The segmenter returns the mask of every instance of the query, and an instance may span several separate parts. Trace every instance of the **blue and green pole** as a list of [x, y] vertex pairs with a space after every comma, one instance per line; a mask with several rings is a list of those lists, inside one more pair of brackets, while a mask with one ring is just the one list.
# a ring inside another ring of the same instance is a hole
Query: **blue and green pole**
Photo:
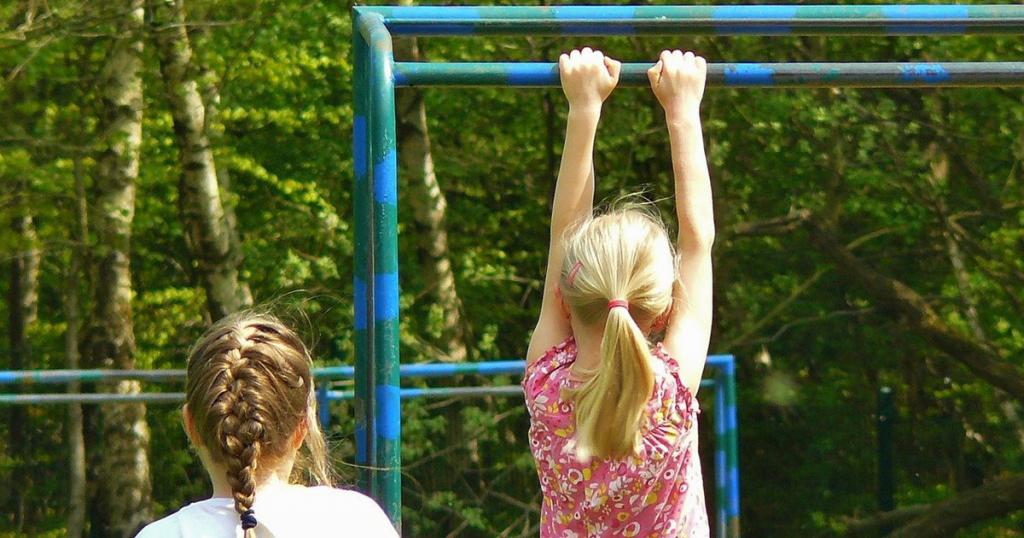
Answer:
[[739, 468], [737, 402], [735, 372], [735, 359], [729, 355], [729, 360], [725, 361], [721, 367], [722, 373], [722, 384], [716, 393], [723, 395], [724, 407], [719, 413], [723, 416], [724, 426], [724, 445], [726, 453], [725, 467], [721, 473], [725, 478], [727, 485], [727, 494], [724, 502], [725, 510], [725, 531], [719, 536], [732, 537], [740, 537], [740, 525]]
[[[1024, 62], [921, 62], [887, 63], [862, 62], [858, 63], [737, 63], [709, 64], [708, 69], [708, 88], [813, 87], [900, 88], [1002, 86], [1024, 86]], [[395, 85], [400, 86], [477, 86], [556, 87], [560, 84], [557, 64], [534, 62], [473, 62], [451, 63], [399, 62], [395, 64]], [[649, 86], [646, 72], [652, 65], [645, 63], [627, 63], [622, 66], [619, 83], [623, 86]]]
[[357, 11], [354, 15], [353, 34], [354, 73], [353, 84], [354, 117], [353, 122], [353, 136], [354, 188], [353, 196], [354, 216], [354, 308], [355, 388], [354, 392], [357, 481], [359, 489], [374, 497], [373, 471], [376, 467], [376, 453], [374, 449], [375, 425], [373, 418], [374, 407], [371, 388], [373, 384], [372, 347], [374, 325], [371, 318], [374, 308], [372, 237], [372, 198], [369, 126], [369, 50], [367, 42], [359, 30], [359, 21], [362, 16]]
[[602, 35], [953, 35], [978, 34], [1024, 34], [1024, 5], [734, 5], [729, 6], [569, 6], [547, 7], [520, 6], [410, 7], [361, 7], [356, 10], [382, 14], [388, 28], [396, 35], [416, 35], [420, 36], [523, 35], [593, 36]]
[[367, 325], [372, 328], [369, 345], [373, 349], [365, 366], [374, 376], [368, 389], [373, 425], [373, 450], [376, 456], [372, 492], [397, 529], [401, 527], [401, 416], [399, 374], [399, 286], [397, 236], [397, 160], [392, 38], [381, 15], [370, 13], [359, 16], [358, 27], [369, 48], [369, 128], [371, 172], [369, 176], [373, 200], [370, 257], [373, 261], [371, 311], [366, 312]]

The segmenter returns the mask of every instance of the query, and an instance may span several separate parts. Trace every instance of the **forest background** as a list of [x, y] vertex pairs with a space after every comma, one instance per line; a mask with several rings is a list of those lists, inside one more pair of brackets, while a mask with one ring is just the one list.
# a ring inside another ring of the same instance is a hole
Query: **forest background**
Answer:
[[[888, 525], [904, 536], [1024, 536], [1024, 294], [1024, 112], [1021, 89], [901, 90], [731, 90], [709, 87], [702, 110], [716, 202], [716, 306], [712, 351], [735, 353], [738, 363], [742, 527], [748, 536], [871, 535]], [[350, 3], [285, 0], [14, 0], [0, 3], [0, 262], [4, 290], [0, 367], [11, 370], [83, 367], [182, 368], [188, 347], [212, 320], [249, 305], [264, 305], [297, 326], [314, 346], [318, 365], [352, 364], [352, 75]], [[567, 110], [560, 90], [497, 89], [399, 90], [402, 353], [404, 363], [520, 358], [539, 307], [550, 201]], [[177, 405], [3, 407], [0, 414], [0, 535], [117, 536], [209, 493], [208, 479], [186, 445]], [[407, 536], [537, 536], [540, 496], [526, 440], [528, 417], [519, 398], [409, 401], [403, 404], [404, 528]], [[625, 61], [650, 61], [664, 48], [693, 49], [711, 61], [789, 61], [1016, 60], [1024, 55], [1020, 37], [678, 37], [575, 39], [547, 37], [396, 40], [397, 59], [552, 61], [564, 50], [589, 44]], [[660, 112], [649, 90], [620, 88], [606, 105], [595, 156], [600, 200], [644, 190], [672, 224], [669, 143]], [[896, 511], [879, 516], [876, 495], [875, 395], [881, 386], [891, 386], [896, 401]], [[332, 406], [333, 458], [346, 483], [353, 483], [353, 409], [341, 402]], [[713, 484], [711, 400], [705, 396], [702, 441], [706, 482]], [[175, 391], [178, 387], [123, 383], [81, 386], [84, 391]], [[450, 384], [516, 383], [469, 376]]]

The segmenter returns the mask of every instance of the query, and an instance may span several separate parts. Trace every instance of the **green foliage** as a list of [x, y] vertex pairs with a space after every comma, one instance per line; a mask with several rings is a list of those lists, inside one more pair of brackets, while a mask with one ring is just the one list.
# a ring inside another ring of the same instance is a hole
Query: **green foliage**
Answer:
[[[969, 336], [974, 330], [968, 302], [973, 301], [984, 337], [1010, 363], [1024, 366], [1024, 206], [1024, 109], [1019, 91], [1000, 89], [924, 91], [828, 90], [708, 90], [703, 112], [717, 205], [715, 351], [738, 355], [743, 528], [751, 536], [793, 536], [839, 528], [845, 519], [875, 512], [874, 391], [881, 385], [893, 386], [900, 417], [896, 426], [898, 505], [936, 501], [1024, 467], [1020, 423], [1008, 419], [1006, 397], [920, 338], [838, 274], [796, 225], [743, 234], [744, 225], [785, 217], [792, 209], [808, 209], [833, 220], [841, 239], [872, 267], [905, 283], [928, 300], [945, 322]], [[211, 128], [217, 165], [229, 172], [245, 259], [242, 272], [258, 301], [294, 321], [311, 342], [320, 364], [352, 363], [351, 32], [347, 6], [335, 3], [190, 0], [193, 45], [221, 97]], [[437, 175], [447, 198], [450, 253], [474, 361], [522, 356], [539, 307], [551, 188], [558, 161], [566, 108], [559, 90], [487, 89], [428, 90], [426, 100]], [[0, 218], [33, 214], [43, 255], [39, 320], [30, 331], [34, 368], [62, 368], [65, 316], [62, 307], [76, 169], [92, 186], [97, 92], [93, 84], [110, 42], [108, 13], [87, 11], [79, 1], [49, 1], [58, 29], [42, 26], [0, 48], [0, 65], [20, 67], [0, 95]], [[403, 404], [404, 517], [408, 536], [536, 536], [540, 493], [526, 441], [528, 418], [520, 400], [413, 401]], [[147, 51], [143, 151], [131, 253], [138, 367], [182, 368], [188, 347], [206, 325], [205, 300], [185, 244], [177, 206], [178, 156], [156, 59]], [[713, 61], [861, 61], [1014, 59], [1024, 53], [1022, 40], [1009, 38], [681, 38], [562, 39], [545, 37], [421, 40], [427, 60], [553, 60], [561, 50], [587, 43], [629, 62], [650, 59], [663, 47], [693, 47]], [[644, 89], [620, 89], [612, 96], [602, 121], [595, 159], [601, 200], [643, 190], [673, 223], [668, 141], [654, 98]], [[8, 424], [0, 420], [0, 483], [16, 464], [29, 464], [39, 478], [28, 492], [36, 508], [23, 531], [58, 536], [65, 504], [63, 407], [30, 408], [33, 461], [16, 463], [6, 449]], [[150, 406], [155, 513], [160, 514], [209, 494], [205, 472], [188, 450], [175, 407]], [[442, 334], [442, 313], [423, 278], [415, 225], [405, 205], [401, 211], [402, 360], [434, 360], [428, 350]], [[333, 455], [346, 483], [354, 482], [351, 404], [332, 405]], [[1021, 514], [964, 530], [966, 536], [1017, 536]], [[702, 437], [707, 487], [713, 487], [711, 400], [707, 398]], [[965, 271], [958, 279], [948, 251], [949, 219], [955, 220]], [[6, 223], [0, 227], [0, 246], [6, 254], [25, 248]], [[469, 377], [443, 381], [452, 385], [509, 384], [518, 380]], [[950, 160], [948, 178], [932, 177], [939, 153]], [[16, 535], [11, 516], [0, 516], [0, 536]], [[2, 20], [15, 20], [16, 2], [0, 5]], [[12, 185], [24, 185], [16, 202]]]

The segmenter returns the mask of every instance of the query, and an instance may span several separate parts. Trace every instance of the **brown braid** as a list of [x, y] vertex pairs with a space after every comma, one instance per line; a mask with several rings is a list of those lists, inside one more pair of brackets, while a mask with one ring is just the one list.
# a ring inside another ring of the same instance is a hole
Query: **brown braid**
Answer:
[[273, 468], [272, 464], [293, 454], [290, 440], [305, 420], [307, 430], [307, 445], [311, 448], [314, 473], [320, 483], [328, 483], [322, 437], [316, 423], [311, 373], [311, 361], [305, 347], [295, 334], [275, 319], [264, 316], [228, 318], [212, 327], [197, 344], [189, 357], [187, 399], [200, 439], [214, 461], [224, 466], [235, 504], [247, 538], [254, 536], [255, 516], [252, 510], [257, 486]]

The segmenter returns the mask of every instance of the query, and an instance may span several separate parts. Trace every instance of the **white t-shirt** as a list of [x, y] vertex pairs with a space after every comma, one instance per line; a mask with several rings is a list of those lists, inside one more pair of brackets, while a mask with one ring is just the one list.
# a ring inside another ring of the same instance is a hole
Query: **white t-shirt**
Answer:
[[[397, 533], [387, 517], [375, 501], [357, 492], [324, 486], [312, 487], [281, 484], [259, 489], [255, 497], [253, 508], [258, 524], [255, 531], [258, 538], [285, 538], [319, 536], [373, 538], [397, 538]], [[243, 534], [238, 513], [234, 510], [234, 502], [232, 498], [215, 497], [185, 506], [176, 512], [145, 527], [136, 538], [241, 538]]]

